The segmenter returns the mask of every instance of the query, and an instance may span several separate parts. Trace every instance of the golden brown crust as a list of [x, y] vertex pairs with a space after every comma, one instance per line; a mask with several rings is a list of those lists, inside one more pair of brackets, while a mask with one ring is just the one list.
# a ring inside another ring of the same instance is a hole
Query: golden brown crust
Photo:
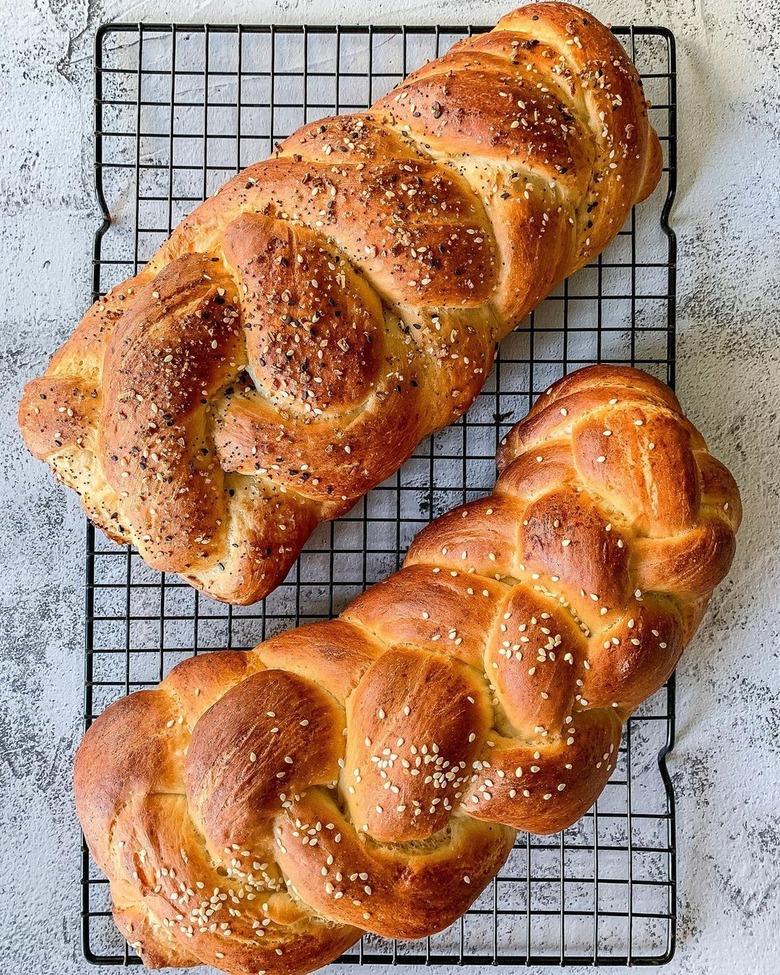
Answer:
[[78, 812], [95, 859], [111, 880], [117, 923], [150, 965], [208, 963], [228, 972], [304, 972], [325, 963], [366, 930], [387, 937], [418, 938], [442, 929], [464, 911], [494, 875], [511, 849], [514, 828], [547, 834], [569, 826], [591, 806], [615, 767], [623, 721], [667, 679], [729, 565], [740, 518], [739, 493], [729, 472], [713, 458], [667, 388], [636, 370], [593, 366], [557, 383], [505, 439], [495, 493], [438, 518], [415, 539], [402, 569], [357, 598], [338, 619], [283, 632], [248, 652], [218, 652], [181, 663], [156, 690], [139, 692], [111, 706], [90, 728], [78, 752], [75, 778]]
[[660, 143], [649, 125], [640, 80], [617, 39], [591, 16], [567, 4], [541, 3], [509, 13], [490, 34], [466, 39], [438, 60], [427, 64], [366, 112], [309, 123], [284, 142], [273, 158], [245, 169], [183, 221], [140, 274], [95, 304], [40, 378], [27, 384], [18, 417], [28, 447], [80, 494], [88, 515], [115, 540], [135, 543], [151, 566], [177, 573], [215, 598], [236, 603], [255, 602], [280, 582], [318, 521], [336, 516], [397, 469], [423, 437], [463, 414], [489, 374], [496, 344], [561, 280], [599, 252], [616, 234], [633, 205], [651, 192], [660, 178]]

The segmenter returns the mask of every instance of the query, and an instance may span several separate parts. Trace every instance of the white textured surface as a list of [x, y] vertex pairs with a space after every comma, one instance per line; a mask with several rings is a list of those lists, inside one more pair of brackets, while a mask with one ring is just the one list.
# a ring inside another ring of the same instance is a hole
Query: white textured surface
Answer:
[[[678, 796], [679, 947], [669, 973], [775, 973], [780, 965], [780, 844], [779, 697], [780, 497], [780, 248], [778, 172], [780, 168], [780, 5], [772, 2], [736, 5], [727, 0], [595, 0], [590, 9], [605, 21], [665, 24], [678, 40], [680, 181], [672, 222], [679, 237], [679, 394], [691, 417], [735, 474], [744, 494], [745, 518], [734, 568], [680, 669], [678, 743], [669, 763]], [[108, 20], [291, 22], [361, 22], [368, 8], [358, 0], [294, 2], [203, 0], [4, 0], [0, 5], [0, 126], [1, 354], [6, 371], [0, 420], [2, 488], [2, 627], [0, 631], [0, 863], [0, 958], [5, 972], [68, 975], [89, 971], [79, 949], [77, 828], [69, 788], [71, 758], [80, 733], [83, 523], [75, 499], [55, 486], [44, 467], [27, 456], [15, 431], [14, 416], [20, 388], [69, 332], [89, 300], [91, 238], [99, 219], [92, 188], [91, 85], [93, 35], [99, 23]], [[507, 7], [496, 1], [428, 4], [398, 0], [373, 4], [370, 17], [378, 22], [490, 22]]]

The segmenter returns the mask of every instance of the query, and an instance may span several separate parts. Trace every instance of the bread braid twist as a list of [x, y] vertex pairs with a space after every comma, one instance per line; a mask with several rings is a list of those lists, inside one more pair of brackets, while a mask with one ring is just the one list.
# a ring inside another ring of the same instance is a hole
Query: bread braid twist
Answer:
[[636, 71], [610, 31], [574, 6], [545, 2], [512, 12], [491, 33], [467, 39], [414, 74], [367, 112], [310, 123], [282, 144], [273, 158], [249, 167], [188, 216], [142, 271], [95, 303], [41, 378], [28, 383], [20, 408], [20, 425], [29, 448], [80, 494], [89, 515], [112, 539], [133, 543], [152, 567], [178, 573], [217, 599], [246, 604], [264, 596], [283, 579], [315, 525], [348, 509], [362, 494], [396, 470], [423, 437], [463, 414], [490, 372], [496, 344], [560, 281], [596, 255], [618, 231], [634, 203], [648, 196], [660, 178], [661, 154]]
[[505, 439], [500, 455], [501, 473], [493, 494], [439, 518], [417, 536], [400, 571], [364, 592], [337, 619], [281, 633], [248, 652], [222, 652], [190, 659], [175, 668], [156, 690], [138, 692], [112, 705], [88, 731], [76, 759], [77, 808], [93, 855], [111, 880], [117, 923], [148, 964], [212, 964], [230, 973], [305, 972], [329, 961], [366, 930], [388, 937], [417, 938], [443, 929], [468, 907], [508, 856], [516, 828], [546, 834], [572, 824], [598, 796], [615, 764], [623, 721], [667, 679], [730, 562], [740, 515], [740, 497], [731, 475], [711, 455], [665, 385], [633, 369], [593, 366], [557, 383]]

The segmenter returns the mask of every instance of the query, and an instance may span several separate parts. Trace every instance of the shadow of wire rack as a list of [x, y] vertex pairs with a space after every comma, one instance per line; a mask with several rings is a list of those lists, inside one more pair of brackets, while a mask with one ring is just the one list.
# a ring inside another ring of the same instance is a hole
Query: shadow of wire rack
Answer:
[[[199, 596], [190, 587], [148, 569], [133, 549], [116, 546], [87, 526], [85, 708], [87, 724], [118, 696], [155, 683], [190, 653], [250, 646], [291, 624], [335, 615], [351, 597], [398, 566], [412, 537], [429, 519], [493, 487], [497, 441], [540, 393], [558, 376], [592, 362], [633, 363], [674, 385], [675, 239], [667, 221], [676, 186], [676, 79], [674, 38], [665, 28], [613, 28], [641, 72], [665, 156], [662, 184], [597, 260], [566, 282], [503, 342], [493, 374], [466, 418], [421, 444], [404, 467], [337, 522], [320, 526], [284, 583], [264, 601], [249, 608], [226, 607]], [[133, 273], [147, 260], [180, 219], [240, 168], [268, 154], [274, 142], [315, 118], [365, 107], [425, 61], [478, 27], [300, 27], [111, 24], [100, 29], [96, 39], [96, 189], [105, 219], [94, 240], [94, 298]], [[341, 959], [345, 963], [402, 964], [663, 964], [674, 953], [676, 868], [674, 795], [664, 760], [674, 740], [674, 679], [630, 719], [613, 777], [597, 804], [580, 822], [555, 838], [521, 835], [503, 870], [463, 919], [439, 935], [415, 943], [390, 943], [368, 935]], [[84, 955], [92, 963], [126, 965], [140, 962], [111, 924], [108, 886], [82, 845], [82, 927]]]

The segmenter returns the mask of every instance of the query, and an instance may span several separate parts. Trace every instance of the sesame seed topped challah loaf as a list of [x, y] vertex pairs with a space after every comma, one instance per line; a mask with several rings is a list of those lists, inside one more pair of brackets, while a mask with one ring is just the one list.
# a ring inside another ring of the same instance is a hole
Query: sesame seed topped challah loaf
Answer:
[[493, 494], [443, 515], [417, 536], [401, 570], [359, 596], [337, 619], [283, 632], [250, 651], [205, 654], [179, 664], [156, 689], [140, 691], [110, 706], [88, 731], [76, 757], [76, 803], [91, 852], [110, 880], [116, 923], [149, 966], [210, 964], [230, 973], [304, 973], [330, 961], [367, 930], [386, 937], [418, 938], [442, 929], [468, 908], [508, 856], [516, 829], [548, 834], [574, 823], [599, 795], [616, 763], [622, 725], [633, 710], [666, 680], [698, 624], [713, 590], [728, 570], [741, 513], [738, 489], [663, 384], [634, 369], [598, 366], [559, 381], [508, 435], [499, 454], [500, 475]]
[[633, 205], [651, 193], [661, 174], [660, 142], [650, 126], [639, 77], [618, 41], [595, 18], [568, 4], [539, 3], [508, 14], [491, 33], [466, 39], [415, 73], [366, 112], [309, 123], [284, 142], [270, 159], [247, 168], [184, 220], [144, 269], [94, 304], [42, 376], [26, 385], [19, 422], [29, 449], [79, 494], [89, 515], [112, 539], [133, 544], [152, 567], [176, 573], [219, 600], [247, 604], [265, 595], [283, 579], [317, 522], [345, 512], [365, 492], [395, 471], [425, 436], [463, 414], [490, 372], [496, 344], [561, 280], [589, 261], [616, 235]]

